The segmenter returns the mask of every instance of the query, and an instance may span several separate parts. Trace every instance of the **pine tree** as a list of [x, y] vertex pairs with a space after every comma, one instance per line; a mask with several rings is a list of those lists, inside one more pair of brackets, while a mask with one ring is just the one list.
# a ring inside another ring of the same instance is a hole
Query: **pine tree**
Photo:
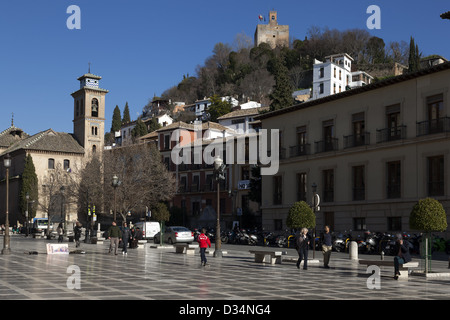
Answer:
[[127, 101], [123, 112], [122, 125], [127, 123], [131, 122], [130, 110], [129, 109], [128, 103]]
[[[20, 210], [25, 216], [25, 211], [29, 211], [28, 218], [30, 219], [36, 216], [36, 205], [28, 205], [27, 201], [38, 201], [38, 180], [33, 160], [30, 154], [28, 154], [25, 160], [25, 164], [21, 182], [20, 196], [19, 201]], [[29, 200], [25, 199], [27, 194], [29, 195]]]
[[272, 111], [288, 107], [293, 104], [293, 99], [292, 94], [293, 90], [291, 84], [288, 73], [289, 72], [287, 68], [284, 63], [282, 58], [277, 58], [274, 62], [273, 69], [275, 80], [275, 84], [273, 92], [270, 96], [271, 102], [270, 107], [270, 111]]
[[122, 124], [120, 108], [116, 105], [116, 106], [113, 113], [112, 123], [111, 132], [113, 133], [120, 130]]

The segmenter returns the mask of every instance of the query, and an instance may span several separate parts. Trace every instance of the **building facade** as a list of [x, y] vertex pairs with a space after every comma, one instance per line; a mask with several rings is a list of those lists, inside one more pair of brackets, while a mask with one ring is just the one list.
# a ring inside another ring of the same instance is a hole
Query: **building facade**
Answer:
[[[23, 224], [25, 220], [25, 212], [19, 207], [21, 182], [25, 164], [25, 159], [29, 154], [32, 158], [38, 180], [38, 199], [31, 199], [36, 209], [36, 217], [41, 218], [50, 217], [50, 221], [69, 221], [73, 222], [77, 220], [77, 203], [68, 200], [76, 192], [71, 187], [79, 178], [79, 173], [94, 154], [101, 155], [104, 145], [105, 97], [108, 91], [98, 87], [101, 77], [89, 73], [77, 78], [80, 82], [80, 89], [71, 94], [74, 99], [73, 112], [74, 133], [55, 132], [51, 128], [33, 135], [26, 134], [23, 130], [15, 127], [13, 123], [11, 127], [0, 133], [0, 195], [6, 194], [5, 184], [6, 171], [3, 165], [3, 159], [7, 153], [12, 157], [12, 165], [9, 171], [10, 180], [9, 191], [9, 205], [10, 227], [19, 223]], [[0, 206], [0, 223], [4, 223], [6, 207]]]
[[313, 80], [312, 99], [318, 99], [330, 95], [340, 93], [353, 88], [363, 86], [371, 83], [373, 77], [363, 71], [352, 72], [352, 66], [353, 58], [347, 54], [343, 53], [344, 54], [337, 54], [325, 57], [325, 62], [315, 60], [313, 67]]
[[294, 202], [301, 200], [310, 203], [313, 195], [311, 187], [315, 182], [320, 199], [320, 210], [317, 214], [317, 228], [329, 225], [336, 231], [352, 230], [361, 231], [409, 231], [409, 217], [413, 206], [420, 198], [433, 197], [442, 203], [448, 216], [450, 212], [450, 94], [450, 62], [418, 72], [399, 76], [341, 93], [314, 100], [259, 116], [263, 129], [280, 129], [280, 150], [284, 151], [284, 157], [280, 157], [279, 172], [273, 176], [263, 176], [262, 215], [264, 227], [271, 230], [286, 228], [287, 212]]

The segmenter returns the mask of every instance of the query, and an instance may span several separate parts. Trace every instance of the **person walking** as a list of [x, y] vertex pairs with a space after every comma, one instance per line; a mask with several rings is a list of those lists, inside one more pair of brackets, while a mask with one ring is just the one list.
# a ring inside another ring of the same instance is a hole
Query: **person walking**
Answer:
[[401, 235], [399, 235], [397, 239], [396, 243], [394, 247], [394, 253], [395, 251], [396, 255], [394, 258], [394, 279], [398, 281], [398, 276], [401, 275], [399, 271], [399, 265], [407, 263], [411, 261], [411, 257], [409, 251], [409, 249], [404, 243]]
[[201, 262], [203, 266], [206, 266], [207, 262], [206, 256], [205, 252], [207, 247], [211, 248], [211, 243], [209, 238], [206, 234], [206, 230], [207, 229], [203, 228], [200, 235], [198, 236], [197, 240], [199, 243], [200, 250]]
[[58, 239], [58, 243], [62, 243], [63, 241], [63, 237], [64, 231], [62, 223], [59, 223], [59, 224], [57, 228]]
[[109, 253], [111, 253], [114, 245], [114, 253], [115, 255], [119, 254], [117, 252], [122, 235], [122, 233], [119, 227], [117, 226], [116, 221], [113, 221], [111, 226], [108, 231], [108, 239], [110, 239], [110, 242]]
[[127, 251], [128, 243], [131, 237], [131, 232], [129, 228], [128, 229], [127, 224], [128, 223], [124, 222], [122, 230], [122, 239], [123, 249], [122, 251], [123, 255], [127, 255]]
[[76, 243], [76, 247], [77, 249], [80, 245], [80, 241], [82, 230], [82, 226], [80, 222], [78, 221], [77, 221], [74, 227], [74, 238]]
[[330, 258], [332, 250], [332, 240], [330, 232], [330, 228], [327, 224], [324, 228], [324, 233], [322, 236], [322, 248], [324, 268], [330, 268], [329, 265]]
[[300, 234], [297, 238], [296, 244], [299, 257], [299, 258], [296, 264], [297, 268], [300, 269], [300, 264], [303, 259], [304, 262], [303, 269], [307, 271], [308, 250], [310, 239], [309, 240], [308, 229], [306, 228], [302, 228]]

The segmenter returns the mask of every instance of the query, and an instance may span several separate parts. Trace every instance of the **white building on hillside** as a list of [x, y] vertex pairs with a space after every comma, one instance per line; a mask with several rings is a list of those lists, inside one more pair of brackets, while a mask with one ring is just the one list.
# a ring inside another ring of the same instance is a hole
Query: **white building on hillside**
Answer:
[[351, 66], [353, 58], [345, 53], [337, 54], [325, 57], [325, 62], [320, 61], [315, 59], [313, 67], [313, 86], [312, 99], [316, 99], [320, 98], [345, 91], [355, 87], [370, 84], [373, 77], [362, 71], [351, 72]]

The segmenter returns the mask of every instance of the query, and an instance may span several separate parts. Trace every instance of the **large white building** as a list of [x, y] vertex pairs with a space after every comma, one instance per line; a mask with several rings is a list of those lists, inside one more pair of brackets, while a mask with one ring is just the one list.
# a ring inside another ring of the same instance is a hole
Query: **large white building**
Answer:
[[325, 63], [316, 59], [313, 66], [313, 84], [312, 99], [316, 99], [320, 98], [345, 91], [355, 87], [359, 87], [365, 85], [370, 84], [373, 77], [363, 71], [352, 72], [351, 69], [353, 58], [346, 53], [336, 54], [325, 57]]

